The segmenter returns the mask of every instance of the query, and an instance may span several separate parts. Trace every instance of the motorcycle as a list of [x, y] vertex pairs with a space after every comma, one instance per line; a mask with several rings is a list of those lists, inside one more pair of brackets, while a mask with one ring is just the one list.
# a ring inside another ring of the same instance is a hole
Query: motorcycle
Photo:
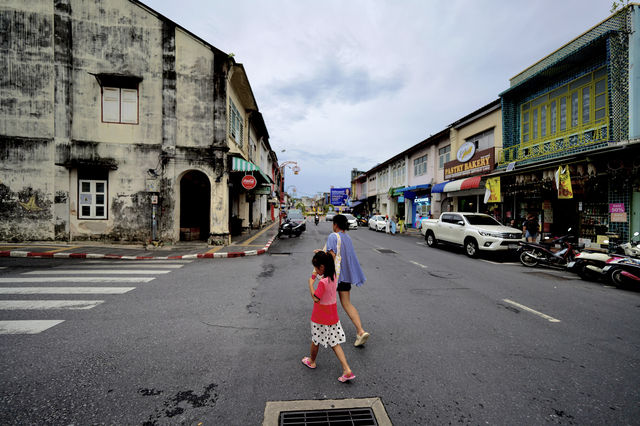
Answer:
[[617, 287], [622, 287], [629, 284], [640, 285], [640, 259], [628, 258], [622, 258], [611, 262], [603, 268], [603, 274], [611, 283]]
[[627, 284], [631, 284], [640, 285], [640, 232], [635, 232], [630, 242], [624, 244], [620, 246], [629, 257], [613, 258], [607, 261], [607, 265], [602, 268], [602, 273], [607, 280], [617, 287], [621, 287]]
[[[523, 242], [519, 242], [519, 248], [518, 250], [520, 262], [527, 267], [533, 267], [540, 265], [563, 268], [570, 262], [574, 260], [576, 252], [574, 251], [573, 244], [568, 240], [574, 237], [571, 235], [566, 235], [543, 243]], [[554, 251], [552, 247], [560, 244], [560, 250]]]
[[368, 221], [368, 219], [364, 217], [361, 217], [357, 219], [357, 222], [358, 226], [367, 227], [369, 226]]
[[314, 222], [316, 226], [318, 225], [319, 221], [319, 216], [317, 215], [315, 215]]
[[612, 241], [604, 240], [608, 247], [607, 253], [591, 250], [584, 250], [576, 254], [574, 261], [570, 262], [567, 266], [568, 271], [577, 273], [582, 279], [594, 281], [607, 276], [602, 269], [610, 263], [619, 261], [630, 256], [640, 257], [640, 240], [636, 241], [640, 233], [636, 232], [630, 242], [619, 245]]
[[288, 235], [290, 239], [293, 236], [299, 237], [304, 230], [303, 223], [297, 223], [287, 218], [281, 225], [279, 231], [279, 237]]

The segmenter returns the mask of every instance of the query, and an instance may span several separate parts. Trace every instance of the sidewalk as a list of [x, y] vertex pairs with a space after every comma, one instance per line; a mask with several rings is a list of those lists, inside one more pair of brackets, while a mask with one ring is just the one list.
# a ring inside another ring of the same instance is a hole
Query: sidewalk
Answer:
[[274, 222], [258, 230], [249, 230], [231, 238], [231, 244], [226, 246], [210, 246], [202, 241], [184, 242], [164, 245], [157, 247], [140, 243], [134, 244], [105, 243], [92, 241], [73, 242], [69, 243], [50, 241], [46, 241], [19, 243], [0, 242], [0, 257], [61, 258], [117, 259], [128, 260], [223, 258], [237, 257], [258, 255], [266, 253], [277, 236], [278, 230], [278, 223]]

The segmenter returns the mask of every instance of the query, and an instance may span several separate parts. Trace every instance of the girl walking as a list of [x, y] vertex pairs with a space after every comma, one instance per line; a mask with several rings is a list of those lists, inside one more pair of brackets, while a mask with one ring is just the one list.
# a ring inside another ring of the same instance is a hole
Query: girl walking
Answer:
[[[337, 287], [335, 265], [333, 257], [324, 251], [315, 252], [312, 262], [315, 269], [309, 280], [309, 291], [314, 302], [311, 321], [312, 340], [311, 338], [310, 356], [302, 358], [302, 363], [309, 368], [316, 369], [316, 360], [320, 345], [331, 346], [342, 367], [343, 373], [338, 379], [342, 383], [356, 378], [348, 364], [340, 344], [346, 341], [344, 332], [340, 323], [337, 311], [337, 299], [336, 295]], [[323, 277], [319, 280], [316, 290], [314, 284], [318, 276]]]

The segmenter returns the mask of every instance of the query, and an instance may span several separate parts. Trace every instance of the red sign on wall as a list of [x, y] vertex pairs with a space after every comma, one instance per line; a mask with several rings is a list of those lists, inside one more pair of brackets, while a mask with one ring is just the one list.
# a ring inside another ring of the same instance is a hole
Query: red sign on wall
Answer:
[[255, 177], [251, 175], [246, 175], [242, 178], [241, 183], [244, 188], [249, 190], [255, 188], [257, 184], [257, 181]]

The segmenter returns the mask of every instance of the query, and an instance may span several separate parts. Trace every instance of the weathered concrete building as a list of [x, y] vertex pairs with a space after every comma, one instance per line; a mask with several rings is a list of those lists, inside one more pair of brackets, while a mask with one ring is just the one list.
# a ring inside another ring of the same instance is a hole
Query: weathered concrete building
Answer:
[[[254, 97], [244, 67], [223, 52], [136, 0], [97, 2], [90, 0], [5, 0], [0, 7], [0, 62], [3, 72], [0, 81], [0, 240], [66, 240], [99, 239], [145, 241], [153, 238], [163, 240], [200, 239], [219, 244], [227, 241], [232, 227], [258, 225], [270, 219], [268, 201], [273, 201], [273, 180], [278, 169], [276, 156], [270, 148], [267, 129]], [[255, 175], [257, 186], [247, 190], [239, 183], [245, 174]], [[264, 157], [257, 166], [250, 162], [255, 154]]]

